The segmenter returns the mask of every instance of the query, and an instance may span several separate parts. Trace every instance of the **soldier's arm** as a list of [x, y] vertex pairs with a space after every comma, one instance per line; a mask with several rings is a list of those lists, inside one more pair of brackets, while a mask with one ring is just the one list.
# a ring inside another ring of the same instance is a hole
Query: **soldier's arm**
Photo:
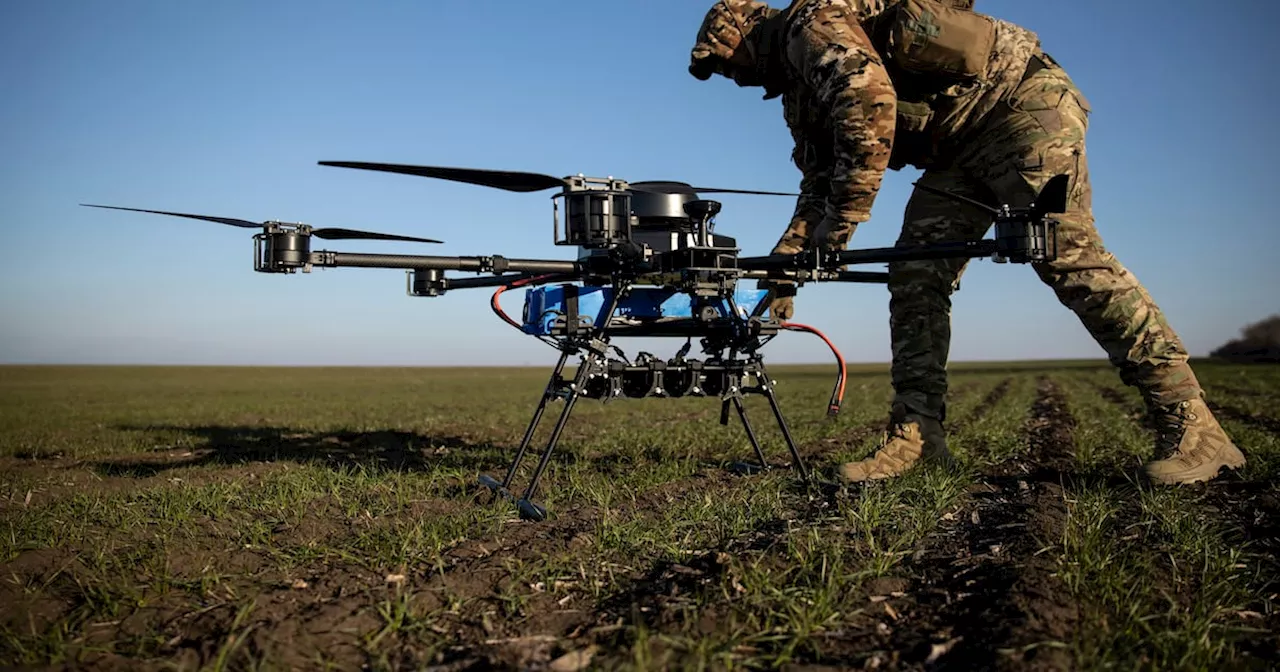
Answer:
[[821, 11], [815, 19], [797, 27], [789, 42], [787, 56], [807, 87], [811, 87], [831, 124], [834, 162], [827, 170], [827, 192], [821, 228], [833, 234], [867, 220], [888, 164], [893, 144], [896, 114], [896, 95], [886, 70], [865, 32], [854, 22], [841, 17], [821, 17]]
[[776, 254], [794, 254], [809, 248], [809, 244], [818, 228], [824, 218], [830, 183], [829, 169], [797, 158], [796, 165], [802, 172], [802, 178], [799, 185], [801, 194], [798, 198], [790, 223], [771, 251]]

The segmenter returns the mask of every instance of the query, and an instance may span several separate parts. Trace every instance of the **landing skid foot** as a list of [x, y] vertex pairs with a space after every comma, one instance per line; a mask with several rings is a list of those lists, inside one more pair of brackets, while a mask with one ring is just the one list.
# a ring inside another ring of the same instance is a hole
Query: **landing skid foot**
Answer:
[[732, 473], [743, 476], [750, 476], [770, 472], [776, 469], [773, 465], [761, 464], [743, 461], [734, 461], [728, 465], [727, 469]]
[[527, 499], [522, 498], [517, 503], [517, 508], [522, 519], [536, 522], [540, 522], [546, 519], [547, 514], [546, 509], [534, 503]]
[[481, 474], [478, 479], [479, 483], [489, 489], [496, 498], [501, 498], [509, 501], [513, 501], [514, 497], [502, 483], [490, 476]]

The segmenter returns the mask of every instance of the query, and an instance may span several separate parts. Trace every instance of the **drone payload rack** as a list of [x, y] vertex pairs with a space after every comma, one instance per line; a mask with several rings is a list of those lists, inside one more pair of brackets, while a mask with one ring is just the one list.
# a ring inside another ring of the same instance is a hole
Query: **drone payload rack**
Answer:
[[[269, 273], [309, 272], [314, 266], [406, 269], [408, 294], [429, 297], [467, 288], [495, 287], [490, 306], [507, 324], [553, 345], [561, 353], [503, 480], [482, 475], [479, 480], [497, 494], [515, 502], [523, 519], [543, 520], [547, 512], [532, 499], [575, 403], [581, 398], [599, 399], [702, 396], [721, 398], [721, 423], [726, 425], [731, 405], [742, 423], [759, 463], [742, 465], [749, 470], [770, 468], [746, 413], [744, 395], [759, 394], [767, 398], [796, 468], [806, 483], [813, 483], [783, 416], [759, 350], [782, 330], [807, 331], [825, 340], [841, 367], [828, 411], [837, 412], [843, 392], [844, 366], [837, 349], [817, 329], [776, 319], [769, 311], [773, 289], [740, 287], [742, 280], [885, 283], [887, 273], [842, 270], [844, 266], [918, 259], [986, 257], [1016, 263], [1044, 262], [1056, 258], [1056, 222], [1048, 215], [1065, 210], [1068, 178], [1062, 174], [1050, 180], [1033, 204], [993, 207], [945, 192], [939, 194], [986, 209], [993, 215], [994, 238], [953, 243], [852, 250], [815, 249], [792, 255], [740, 256], [736, 241], [713, 230], [722, 204], [699, 197], [706, 192], [798, 196], [786, 193], [698, 187], [679, 182], [634, 182], [612, 178], [564, 177], [519, 172], [360, 162], [319, 162], [324, 165], [438, 178], [519, 192], [559, 188], [552, 201], [564, 200], [563, 230], [557, 202], [554, 217], [555, 244], [579, 248], [573, 260], [369, 254], [311, 250], [310, 238], [392, 240], [438, 244], [438, 240], [343, 229], [316, 229], [303, 224], [264, 222], [111, 206], [89, 206], [170, 215], [263, 230], [254, 236], [254, 271]], [[523, 495], [517, 499], [508, 491], [550, 401], [565, 402]], [[611, 340], [625, 335], [686, 338], [682, 350], [666, 360], [644, 353], [630, 360]], [[498, 304], [502, 292], [519, 287], [526, 289], [522, 320], [512, 319]], [[581, 357], [573, 378], [563, 376], [570, 355]], [[704, 358], [688, 358], [694, 337], [699, 340]], [[446, 271], [486, 274], [490, 277], [452, 278]]]

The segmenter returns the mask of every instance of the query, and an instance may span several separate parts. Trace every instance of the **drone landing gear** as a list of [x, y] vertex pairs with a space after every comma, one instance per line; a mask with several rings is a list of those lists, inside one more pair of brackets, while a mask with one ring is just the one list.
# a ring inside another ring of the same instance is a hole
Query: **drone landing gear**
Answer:
[[[607, 400], [617, 397], [721, 396], [722, 402], [720, 425], [728, 425], [730, 405], [736, 410], [758, 462], [734, 462], [729, 469], [740, 474], [756, 474], [772, 470], [749, 418], [744, 401], [746, 394], [760, 394], [766, 397], [792, 458], [792, 464], [807, 485], [814, 484], [783, 415], [766, 370], [758, 356], [745, 360], [716, 360], [701, 362], [678, 357], [669, 362], [653, 359], [643, 364], [631, 364], [606, 358], [606, 339], [595, 338], [572, 380], [567, 382], [562, 375], [571, 348], [564, 348], [502, 482], [485, 474], [478, 480], [497, 496], [515, 503], [522, 520], [544, 521], [548, 512], [532, 499], [575, 404], [583, 397]], [[564, 404], [529, 483], [518, 500], [509, 489], [550, 401], [562, 398]], [[754, 385], [745, 385], [747, 377], [756, 379]]]
[[[598, 368], [603, 356], [593, 351], [585, 356], [572, 382], [566, 384], [562, 376], [565, 365], [572, 350], [565, 348], [562, 353], [537, 406], [520, 445], [503, 481], [499, 482], [488, 475], [481, 475], [479, 481], [496, 495], [510, 501], [514, 500], [521, 518], [526, 520], [543, 521], [547, 514], [545, 508], [533, 502], [532, 497], [543, 474], [562, 432], [588, 378], [594, 369]], [[515, 500], [509, 489], [519, 466], [541, 421], [549, 401], [558, 398], [564, 399], [565, 404], [553, 429], [530, 482], [519, 499]]]
[[744, 401], [745, 394], [760, 394], [766, 397], [791, 456], [794, 467], [806, 483], [813, 483], [783, 415], [773, 390], [773, 384], [760, 361], [756, 359], [747, 363], [746, 367], [757, 381], [757, 385], [729, 390], [722, 402], [720, 425], [727, 425], [729, 421], [729, 406], [733, 406], [741, 422], [758, 462], [736, 461], [729, 465], [729, 470], [742, 475], [751, 475], [767, 472], [773, 469], [765, 456], [755, 431], [748, 417]]
[[[560, 344], [560, 357], [549, 379], [514, 458], [502, 482], [483, 474], [478, 480], [497, 496], [511, 501], [513, 496], [509, 489], [547, 407], [549, 401], [559, 398], [565, 400], [565, 404], [553, 429], [533, 475], [523, 494], [515, 503], [522, 520], [543, 521], [547, 514], [545, 508], [533, 502], [532, 498], [571, 413], [578, 400], [587, 388], [588, 380], [606, 371], [606, 357], [609, 341], [607, 332], [621, 298], [626, 294], [624, 285], [620, 284], [604, 314], [606, 318], [589, 328], [579, 323], [576, 312], [566, 317], [564, 324], [567, 336]], [[572, 381], [567, 384], [562, 375], [569, 356], [581, 350], [587, 350]]]

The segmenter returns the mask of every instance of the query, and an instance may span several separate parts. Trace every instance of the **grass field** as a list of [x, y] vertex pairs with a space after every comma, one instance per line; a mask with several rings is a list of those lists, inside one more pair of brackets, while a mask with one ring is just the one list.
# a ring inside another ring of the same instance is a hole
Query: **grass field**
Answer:
[[[787, 468], [756, 476], [735, 476], [724, 465], [752, 454], [737, 418], [721, 427], [716, 399], [580, 402], [539, 491], [551, 518], [529, 524], [475, 483], [481, 472], [501, 478], [550, 370], [0, 367], [0, 606], [0, 663], [41, 667], [184, 669], [661, 669], [1265, 669], [1280, 653], [1280, 483], [1280, 367], [1200, 363], [1198, 370], [1220, 419], [1251, 460], [1244, 471], [1207, 485], [1157, 489], [1131, 477], [1151, 451], [1137, 396], [1103, 365], [1051, 364], [956, 366], [952, 378], [950, 433], [959, 471], [918, 470], [903, 478], [834, 492], [802, 488]], [[867, 454], [879, 441], [891, 389], [884, 366], [851, 371], [842, 415], [825, 417], [833, 367], [775, 367], [780, 401], [808, 464], [830, 479], [834, 464]], [[768, 456], [782, 466], [789, 458], [762, 398], [747, 403]]]

